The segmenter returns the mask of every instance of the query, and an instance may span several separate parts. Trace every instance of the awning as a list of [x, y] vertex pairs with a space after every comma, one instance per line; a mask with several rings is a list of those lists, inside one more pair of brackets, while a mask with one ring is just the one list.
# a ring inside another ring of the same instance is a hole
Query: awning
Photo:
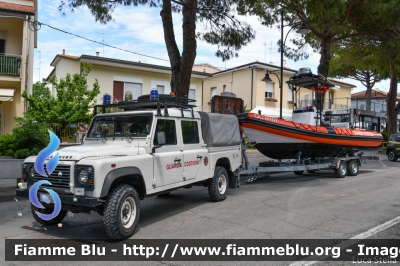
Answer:
[[0, 101], [13, 101], [13, 98], [15, 89], [0, 88]]

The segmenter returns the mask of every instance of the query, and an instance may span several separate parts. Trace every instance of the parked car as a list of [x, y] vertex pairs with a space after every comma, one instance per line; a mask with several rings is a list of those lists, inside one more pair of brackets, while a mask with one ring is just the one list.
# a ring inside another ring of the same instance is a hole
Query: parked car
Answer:
[[397, 160], [400, 156], [400, 134], [392, 134], [389, 138], [389, 139], [386, 150], [387, 155], [389, 160], [392, 161], [397, 161]]

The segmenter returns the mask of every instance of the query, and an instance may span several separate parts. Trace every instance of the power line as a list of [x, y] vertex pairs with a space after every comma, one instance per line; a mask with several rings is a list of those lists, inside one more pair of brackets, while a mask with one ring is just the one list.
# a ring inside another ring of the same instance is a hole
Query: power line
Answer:
[[[68, 32], [66, 31], [44, 23], [37, 21], [29, 21], [35, 25], [44, 25], [55, 30], [83, 39], [88, 41], [112, 48], [137, 55], [154, 59], [159, 60], [165, 61], [169, 62], [169, 60], [155, 57], [139, 53], [128, 50], [114, 46], [110, 45], [104, 43], [104, 39], [103, 42], [100, 42], [81, 36], [74, 33]], [[37, 26], [35, 26], [32, 28], [36, 30]]]

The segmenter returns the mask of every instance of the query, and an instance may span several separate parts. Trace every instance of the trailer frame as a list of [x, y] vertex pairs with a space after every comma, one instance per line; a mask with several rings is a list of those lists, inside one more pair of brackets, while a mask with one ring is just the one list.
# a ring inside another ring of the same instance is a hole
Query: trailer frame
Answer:
[[243, 175], [249, 176], [246, 180], [247, 184], [264, 177], [269, 177], [271, 173], [293, 172], [297, 175], [301, 175], [305, 171], [312, 173], [321, 170], [333, 170], [337, 178], [343, 178], [348, 175], [350, 176], [354, 176], [358, 175], [358, 171], [360, 166], [370, 161], [380, 160], [379, 156], [364, 156], [362, 152], [356, 154], [352, 153], [348, 153], [333, 157], [315, 158], [301, 158], [301, 151], [296, 155], [297, 159], [287, 160], [283, 162], [282, 160], [271, 160], [259, 163], [259, 166], [252, 166], [246, 152], [246, 148], [254, 143], [242, 144], [242, 154], [243, 162], [241, 167], [233, 173], [237, 176], [238, 188], [240, 185], [240, 177]]

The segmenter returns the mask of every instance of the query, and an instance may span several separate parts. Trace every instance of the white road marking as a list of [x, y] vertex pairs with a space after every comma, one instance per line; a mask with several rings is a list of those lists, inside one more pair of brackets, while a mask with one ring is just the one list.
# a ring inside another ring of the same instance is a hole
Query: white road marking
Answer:
[[[353, 244], [355, 239], [359, 240], [360, 239], [365, 239], [386, 229], [390, 227], [399, 223], [400, 221], [400, 216], [398, 216], [388, 221], [369, 230], [365, 232], [355, 236], [337, 245], [338, 246], [342, 248], [345, 248]], [[319, 262], [320, 261], [297, 261], [290, 264], [288, 265], [291, 266], [305, 266], [312, 265]], [[326, 257], [321, 257], [321, 259], [325, 258]]]

